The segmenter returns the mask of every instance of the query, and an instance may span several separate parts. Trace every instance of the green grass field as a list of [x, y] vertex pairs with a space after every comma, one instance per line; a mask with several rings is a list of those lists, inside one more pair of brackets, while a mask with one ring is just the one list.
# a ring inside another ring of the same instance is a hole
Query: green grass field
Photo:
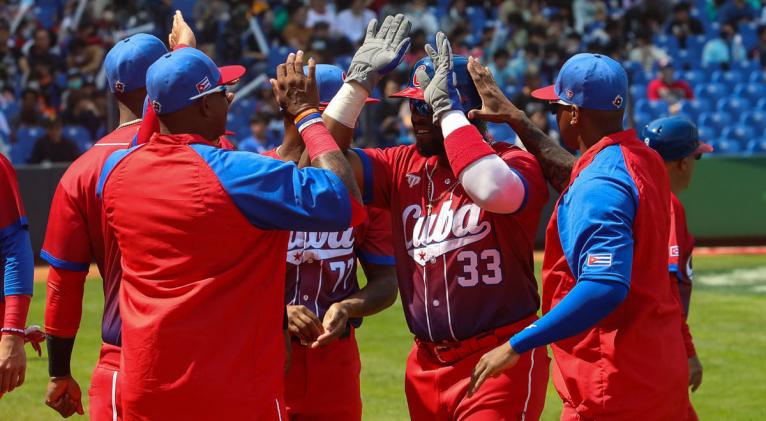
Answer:
[[[766, 296], [766, 256], [704, 256], [695, 258], [695, 286], [689, 322], [704, 369], [703, 385], [693, 396], [693, 401], [701, 420], [766, 420]], [[399, 303], [391, 308], [367, 320], [358, 335], [363, 364], [362, 387], [365, 420], [395, 421], [408, 419], [403, 387], [405, 358], [412, 344]], [[0, 399], [0, 421], [55, 420], [61, 418], [42, 403], [47, 377], [47, 360], [32, 355], [29, 346], [27, 382], [24, 386]], [[87, 283], [83, 319], [73, 358], [73, 371], [85, 392], [91, 372], [97, 359], [100, 342], [100, 320], [102, 300], [99, 281]], [[37, 283], [29, 322], [42, 324], [45, 289], [43, 283]], [[550, 386], [543, 420], [557, 420], [561, 401]]]

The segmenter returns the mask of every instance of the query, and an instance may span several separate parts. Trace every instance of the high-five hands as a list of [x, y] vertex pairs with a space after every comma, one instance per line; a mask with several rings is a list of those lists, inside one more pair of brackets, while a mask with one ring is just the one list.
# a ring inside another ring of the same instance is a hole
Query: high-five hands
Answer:
[[478, 110], [470, 110], [468, 116], [469, 119], [478, 119], [498, 123], [510, 123], [511, 121], [523, 119], [523, 112], [513, 105], [499, 87], [488, 67], [482, 66], [479, 60], [469, 56], [467, 67], [482, 100], [482, 108]]
[[308, 75], [305, 75], [303, 69], [303, 62], [304, 52], [299, 50], [297, 53], [290, 53], [285, 63], [281, 64], [277, 67], [277, 79], [270, 80], [277, 100], [282, 108], [282, 110], [290, 116], [296, 116], [306, 110], [319, 107], [319, 95], [315, 76], [316, 66], [316, 61], [311, 57], [308, 62]]
[[455, 86], [456, 82], [453, 70], [452, 50], [449, 41], [444, 33], [440, 32], [436, 36], [436, 41], [437, 51], [430, 45], [425, 46], [426, 51], [433, 63], [434, 67], [434, 75], [425, 88], [424, 93], [424, 99], [430, 105], [433, 110], [433, 122], [438, 125], [444, 114], [450, 111], [462, 111], [462, 108], [459, 94]]
[[378, 21], [374, 19], [369, 22], [366, 34], [363, 43], [353, 57], [346, 76], [346, 82], [354, 81], [363, 86], [370, 93], [378, 83], [380, 78], [395, 69], [402, 61], [410, 45], [409, 32], [412, 24], [401, 14], [394, 16], [387, 16], [380, 28], [376, 31]]

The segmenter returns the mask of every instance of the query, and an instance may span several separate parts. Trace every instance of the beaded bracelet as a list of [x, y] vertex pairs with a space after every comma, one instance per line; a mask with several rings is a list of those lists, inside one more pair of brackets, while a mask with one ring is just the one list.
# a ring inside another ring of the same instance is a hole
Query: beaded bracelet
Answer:
[[25, 330], [23, 329], [6, 327], [1, 329], [0, 328], [0, 333], [4, 333], [16, 335], [24, 337], [25, 335]]

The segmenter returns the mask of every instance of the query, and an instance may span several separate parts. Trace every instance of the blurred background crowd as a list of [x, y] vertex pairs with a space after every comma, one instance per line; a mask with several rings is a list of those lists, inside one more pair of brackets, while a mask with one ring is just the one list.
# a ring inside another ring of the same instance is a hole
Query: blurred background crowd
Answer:
[[[115, 125], [117, 113], [104, 88], [103, 57], [115, 41], [137, 32], [150, 32], [166, 40], [175, 10], [181, 9], [197, 35], [197, 45], [220, 64], [243, 64], [250, 70], [240, 86], [228, 120], [240, 148], [260, 152], [280, 142], [282, 121], [267, 80], [289, 52], [302, 49], [320, 61], [346, 68], [371, 18], [404, 12], [413, 24], [411, 48], [401, 68], [385, 79], [373, 95], [382, 102], [367, 106], [358, 129], [357, 143], [367, 146], [387, 146], [411, 142], [407, 103], [387, 96], [408, 82], [411, 65], [425, 55], [424, 45], [432, 41], [437, 30], [445, 31], [457, 53], [481, 57], [505, 92], [519, 108], [526, 110], [540, 127], [556, 137], [556, 125], [544, 104], [530, 100], [529, 91], [554, 81], [558, 69], [570, 56], [583, 51], [603, 53], [623, 62], [631, 80], [630, 103], [625, 125], [639, 128], [658, 116], [681, 113], [698, 124], [702, 138], [716, 146], [716, 154], [766, 154], [766, 1], [756, 0], [573, 0], [455, 0], [308, 0], [304, 1], [146, 0], [120, 2], [101, 0], [0, 0], [0, 150], [17, 165], [50, 162], [70, 162]], [[515, 135], [506, 125], [490, 125], [490, 134], [497, 140], [514, 141]]]

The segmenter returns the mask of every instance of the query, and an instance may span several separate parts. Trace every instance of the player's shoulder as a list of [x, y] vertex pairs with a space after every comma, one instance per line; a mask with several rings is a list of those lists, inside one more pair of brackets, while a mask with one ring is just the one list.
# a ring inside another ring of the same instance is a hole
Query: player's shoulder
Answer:
[[87, 180], [97, 181], [98, 177], [105, 162], [115, 151], [127, 149], [131, 146], [132, 137], [137, 132], [137, 128], [125, 127], [116, 130], [106, 135], [100, 139], [90, 148], [72, 162], [65, 172], [60, 182], [63, 186], [75, 182], [80, 182]]

